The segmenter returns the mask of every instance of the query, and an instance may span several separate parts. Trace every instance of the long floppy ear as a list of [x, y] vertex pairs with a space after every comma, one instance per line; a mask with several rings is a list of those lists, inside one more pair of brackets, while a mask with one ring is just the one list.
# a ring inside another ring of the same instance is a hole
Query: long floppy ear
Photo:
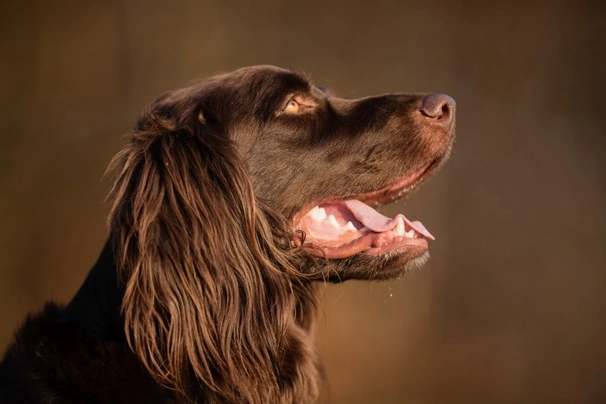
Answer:
[[231, 140], [190, 105], [156, 105], [142, 117], [130, 143], [114, 159], [110, 167], [117, 177], [112, 191], [113, 202], [109, 220], [118, 263], [127, 286], [122, 307], [128, 343], [152, 376], [160, 383], [187, 396], [190, 386], [206, 384], [211, 402], [270, 402], [281, 393], [278, 364], [283, 362], [285, 335], [296, 310], [293, 289], [294, 267], [289, 260], [290, 236], [277, 215], [273, 215], [257, 202], [246, 170]]

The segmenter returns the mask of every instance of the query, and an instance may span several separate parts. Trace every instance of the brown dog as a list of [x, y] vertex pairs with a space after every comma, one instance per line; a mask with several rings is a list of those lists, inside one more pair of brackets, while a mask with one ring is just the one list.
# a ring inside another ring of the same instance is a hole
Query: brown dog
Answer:
[[314, 337], [315, 282], [354, 279], [389, 279], [427, 260], [429, 232], [420, 224], [400, 215], [389, 219], [372, 208], [396, 200], [419, 186], [447, 159], [454, 137], [455, 101], [442, 94], [422, 95], [390, 94], [354, 100], [339, 99], [314, 86], [305, 77], [276, 67], [260, 66], [237, 70], [161, 96], [141, 116], [128, 145], [117, 155], [111, 166], [116, 178], [112, 193], [109, 240], [100, 258], [74, 299], [65, 308], [49, 303], [42, 313], [28, 318], [0, 365], [0, 402], [5, 403], [111, 403], [134, 402], [157, 403], [310, 403], [316, 400], [322, 372]]

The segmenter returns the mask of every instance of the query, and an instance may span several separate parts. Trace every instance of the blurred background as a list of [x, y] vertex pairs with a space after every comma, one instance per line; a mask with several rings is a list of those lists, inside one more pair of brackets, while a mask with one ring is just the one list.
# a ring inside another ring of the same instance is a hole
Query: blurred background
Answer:
[[423, 270], [387, 283], [349, 283], [325, 287], [319, 336], [331, 386], [322, 402], [359, 404], [366, 403], [606, 403], [606, 134], [604, 129], [606, 78], [605, 6], [595, 1], [535, 3], [531, 2], [429, 1], [251, 1], [60, 1], [3, 1], [0, 10], [0, 346], [3, 351], [24, 315], [47, 300], [69, 301], [97, 257], [106, 237], [105, 218], [109, 207], [103, 201], [110, 184], [102, 176], [109, 160], [120, 148], [143, 107], [161, 92], [188, 84], [191, 80], [253, 64], [273, 64], [310, 73], [316, 82], [347, 98], [390, 92], [446, 92], [458, 101], [457, 140], [451, 159], [439, 175], [408, 200], [386, 213], [405, 212], [408, 217], [421, 220], [438, 239], [430, 245], [433, 258]]

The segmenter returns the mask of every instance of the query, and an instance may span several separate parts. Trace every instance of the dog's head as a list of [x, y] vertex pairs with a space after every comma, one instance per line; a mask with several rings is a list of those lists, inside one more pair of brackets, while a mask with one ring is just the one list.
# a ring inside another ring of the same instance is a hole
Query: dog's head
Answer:
[[305, 306], [312, 298], [309, 280], [379, 279], [393, 277], [426, 260], [430, 233], [419, 223], [400, 215], [388, 219], [373, 208], [405, 196], [430, 176], [447, 159], [454, 137], [455, 103], [449, 96], [390, 94], [354, 100], [340, 99], [313, 85], [306, 77], [276, 67], [260, 66], [237, 70], [160, 96], [141, 117], [130, 142], [112, 163], [116, 173], [110, 222], [119, 263], [128, 278], [123, 308], [130, 343], [155, 378], [174, 388], [185, 389], [192, 377], [226, 400], [268, 402], [268, 398], [286, 395], [284, 385], [294, 385], [302, 370], [280, 365], [296, 359], [287, 356], [297, 343], [286, 330], [305, 325]]

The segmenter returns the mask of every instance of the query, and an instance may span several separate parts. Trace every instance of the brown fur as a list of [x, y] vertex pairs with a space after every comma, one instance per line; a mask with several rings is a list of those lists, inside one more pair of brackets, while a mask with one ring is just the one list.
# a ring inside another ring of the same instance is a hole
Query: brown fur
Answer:
[[[0, 398], [4, 402], [125, 402], [135, 397], [158, 403], [311, 403], [317, 400], [322, 373], [315, 337], [316, 281], [393, 278], [428, 259], [423, 242], [387, 245], [389, 251], [373, 254], [362, 251], [340, 259], [326, 259], [324, 246], [305, 242], [305, 235], [294, 224], [299, 217], [319, 202], [356, 197], [376, 205], [400, 197], [388, 187], [426, 165], [423, 181], [448, 157], [455, 126], [438, 125], [422, 111], [423, 95], [390, 94], [356, 100], [339, 99], [315, 87], [305, 77], [282, 69], [264, 66], [241, 69], [162, 95], [142, 114], [128, 144], [109, 164], [115, 180], [111, 195], [110, 242], [73, 301], [65, 308], [53, 305], [27, 320], [0, 366]], [[284, 105], [295, 98], [302, 109], [292, 114]]]
[[[152, 116], [133, 137], [130, 145], [117, 155], [112, 165], [117, 172], [110, 223], [114, 235], [119, 266], [128, 279], [123, 306], [128, 342], [150, 373], [162, 384], [185, 394], [193, 384], [203, 383], [216, 394], [216, 402], [272, 402], [279, 396], [292, 403], [295, 397], [316, 396], [316, 386], [308, 381], [317, 379], [318, 373], [314, 351], [305, 346], [305, 332], [298, 329], [309, 324], [313, 299], [311, 284], [297, 281], [306, 277], [295, 267], [289, 254], [291, 234], [286, 229], [286, 223], [269, 209], [256, 201], [250, 179], [231, 142], [223, 136], [203, 135], [190, 127], [178, 127], [179, 122]], [[310, 355], [292, 355], [292, 349], [305, 349]], [[283, 365], [294, 361], [291, 372], [283, 372]]]

